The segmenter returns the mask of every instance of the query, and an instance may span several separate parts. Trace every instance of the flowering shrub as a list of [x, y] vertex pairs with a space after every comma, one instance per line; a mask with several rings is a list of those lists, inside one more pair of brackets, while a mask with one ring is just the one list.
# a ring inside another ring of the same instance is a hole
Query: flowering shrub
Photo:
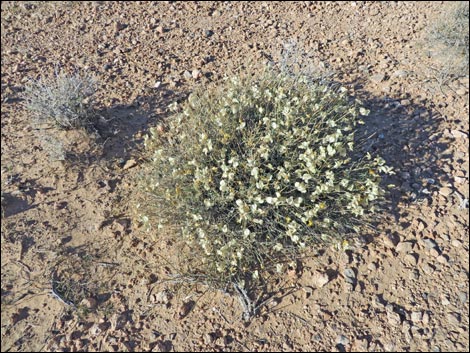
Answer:
[[382, 192], [379, 186], [380, 174], [390, 172], [383, 159], [366, 154], [361, 156], [355, 150], [354, 130], [360, 114], [367, 114], [366, 110], [349, 101], [346, 94], [333, 90], [327, 86], [279, 74], [268, 73], [256, 78], [247, 79], [237, 78], [228, 79], [221, 88], [190, 95], [188, 99], [168, 122], [167, 131], [153, 129], [145, 142], [150, 154], [150, 173], [145, 175], [145, 190], [153, 197], [146, 200], [147, 210], [153, 209], [161, 226], [176, 223], [179, 227], [176, 237], [184, 240], [191, 251], [184, 257], [197, 266], [189, 266], [192, 276], [200, 275], [222, 286], [235, 283], [241, 287], [261, 281], [266, 272], [284, 272], [287, 263], [304, 248], [342, 240], [355, 234], [367, 216], [374, 211]]

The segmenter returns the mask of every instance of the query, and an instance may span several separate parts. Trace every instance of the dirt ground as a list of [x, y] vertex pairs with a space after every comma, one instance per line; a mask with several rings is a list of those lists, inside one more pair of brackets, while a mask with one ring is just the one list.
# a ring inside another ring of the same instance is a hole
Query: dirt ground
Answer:
[[[3, 2], [1, 6], [1, 171], [2, 193], [1, 278], [1, 351], [441, 351], [469, 351], [469, 236], [468, 76], [446, 82], [422, 44], [424, 29], [437, 18], [444, 5], [439, 2], [171, 2]], [[161, 254], [172, 256], [171, 244], [161, 241], [157, 231], [146, 232], [139, 226], [133, 205], [138, 177], [142, 170], [142, 141], [147, 129], [168, 116], [168, 104], [184, 99], [193, 89], [221, 79], [226, 73], [245, 69], [250, 63], [277, 61], [294, 42], [304, 65], [333, 75], [332, 79], [347, 88], [351, 95], [361, 98], [372, 113], [365, 119], [371, 150], [382, 155], [397, 173], [385, 182], [397, 185], [390, 191], [388, 209], [379, 217], [377, 229], [346, 248], [322, 249], [302, 263], [302, 270], [292, 274], [284, 287], [272, 292], [272, 299], [251, 322], [243, 322], [238, 299], [200, 285], [189, 288], [165, 280], [172, 274], [171, 263], [162, 266]], [[57, 65], [69, 70], [80, 69], [94, 74], [99, 79], [98, 108], [102, 121], [98, 143], [82, 132], [37, 131], [21, 96], [26, 82], [52, 72]], [[68, 162], [52, 161], [43, 134], [55, 134], [71, 152]]]

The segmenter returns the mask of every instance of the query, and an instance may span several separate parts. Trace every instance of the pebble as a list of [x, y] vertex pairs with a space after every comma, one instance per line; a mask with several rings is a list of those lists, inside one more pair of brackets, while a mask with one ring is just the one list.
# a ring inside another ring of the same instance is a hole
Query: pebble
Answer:
[[192, 75], [189, 71], [185, 70], [183, 74], [183, 77], [186, 79], [191, 79], [192, 77]]
[[402, 78], [406, 78], [404, 77], [408, 76], [408, 72], [403, 70], [395, 70], [397, 71], [393, 72], [392, 77]]
[[354, 270], [350, 268], [346, 268], [343, 272], [344, 277], [346, 282], [352, 284], [354, 284], [356, 280], [356, 276]]
[[353, 351], [364, 352], [366, 352], [368, 349], [368, 343], [367, 339], [363, 338], [364, 339], [355, 339], [353, 343]]
[[346, 336], [342, 335], [338, 335], [336, 339], [336, 344], [343, 344], [341, 345], [345, 346], [349, 345], [350, 341]]
[[452, 246], [457, 248], [462, 246], [462, 242], [461, 241], [457, 239], [453, 239], [451, 242], [451, 244]]
[[400, 242], [396, 247], [396, 251], [399, 252], [405, 252], [407, 253], [412, 251], [413, 249], [413, 243], [408, 241], [403, 241], [405, 242]]
[[154, 295], [154, 300], [156, 303], [165, 304], [165, 305], [168, 304], [171, 298], [170, 293], [169, 295], [168, 291], [164, 290]]
[[98, 304], [96, 299], [89, 297], [91, 298], [86, 298], [81, 301], [80, 304], [81, 305], [89, 309], [95, 309], [97, 307], [97, 303]]
[[137, 163], [135, 159], [130, 159], [128, 160], [127, 160], [123, 166], [123, 168], [121, 169], [126, 170], [132, 168], [138, 165], [137, 164]]
[[385, 79], [385, 75], [381, 73], [377, 74], [376, 74], [370, 77], [370, 80], [375, 83], [379, 83], [383, 81]]
[[445, 197], [449, 196], [453, 192], [451, 188], [447, 187], [442, 187], [444, 188], [440, 188], [439, 193], [441, 195]]
[[434, 273], [434, 269], [430, 264], [426, 263], [422, 265], [422, 269], [424, 273], [430, 275]]
[[404, 261], [405, 263], [411, 266], [416, 266], [417, 264], [417, 255], [415, 254], [407, 254], [406, 256], [405, 254]]
[[425, 312], [424, 312], [422, 316], [422, 322], [424, 326], [425, 324], [425, 326], [429, 324], [429, 321], [430, 317], [429, 313]]
[[431, 248], [433, 249], [429, 250], [429, 254], [433, 257], [437, 258], [439, 255], [439, 251], [435, 248]]
[[120, 22], [115, 22], [114, 25], [114, 31], [117, 32], [123, 30], [125, 27], [126, 29], [126, 25]]
[[461, 318], [460, 314], [453, 312], [447, 314], [447, 318], [450, 324], [457, 325], [459, 325], [461, 320]]
[[400, 103], [402, 106], [407, 106], [411, 104], [411, 101], [407, 99], [403, 99], [405, 100], [401, 100]]
[[196, 69], [194, 70], [193, 70], [191, 74], [193, 79], [199, 79], [197, 78], [201, 77], [201, 71], [197, 69]]
[[207, 29], [203, 31], [204, 36], [207, 38], [211, 37], [214, 33], [212, 30], [208, 29]]
[[395, 343], [388, 341], [389, 342], [385, 342], [383, 346], [385, 351], [388, 352], [395, 352], [397, 351]]
[[415, 269], [416, 270], [414, 270], [410, 272], [409, 271], [408, 278], [411, 280], [418, 280], [419, 278], [419, 271]]
[[434, 240], [429, 238], [425, 238], [424, 240], [423, 238], [423, 242], [426, 248], [429, 249], [433, 249], [437, 247], [437, 245], [435, 241]]
[[211, 334], [206, 334], [203, 336], [203, 340], [206, 345], [208, 345], [214, 342], [214, 336]]
[[321, 288], [329, 282], [329, 278], [327, 274], [316, 271], [313, 275], [312, 277], [312, 281], [314, 285], [318, 288]]
[[384, 245], [390, 248], [395, 248], [396, 246], [399, 242], [399, 236], [395, 234], [385, 234], [383, 237], [383, 239]]
[[377, 266], [374, 262], [372, 262], [368, 264], [367, 267], [370, 271], [376, 271], [378, 267]]
[[417, 323], [422, 321], [423, 313], [419, 311], [416, 311], [411, 313], [411, 320], [413, 323]]
[[468, 138], [468, 134], [462, 131], [458, 130], [454, 130], [456, 129], [452, 130], [451, 129], [451, 133], [454, 138], [461, 138], [466, 139]]
[[441, 297], [441, 304], [445, 306], [449, 305], [450, 303], [450, 302], [447, 296], [443, 295]]
[[448, 260], [446, 256], [444, 255], [438, 255], [436, 258], [437, 261], [442, 264], [447, 264], [448, 262]]
[[98, 324], [95, 323], [89, 330], [90, 334], [94, 336], [99, 335], [97, 334], [101, 333], [101, 329]]

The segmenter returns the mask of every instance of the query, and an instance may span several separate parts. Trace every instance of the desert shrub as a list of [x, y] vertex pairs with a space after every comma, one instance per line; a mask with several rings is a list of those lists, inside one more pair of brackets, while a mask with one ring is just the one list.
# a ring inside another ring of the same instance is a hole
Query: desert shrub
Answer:
[[443, 12], [427, 30], [426, 35], [427, 46], [430, 51], [434, 53], [445, 67], [446, 70], [450, 70], [452, 74], [468, 74], [469, 62], [469, 3], [466, 1], [460, 1], [458, 2], [449, 2], [443, 8]]
[[366, 110], [350, 100], [345, 93], [301, 78], [269, 72], [257, 77], [227, 79], [220, 87], [191, 94], [188, 99], [167, 122], [165, 129], [152, 129], [145, 141], [149, 154], [148, 170], [143, 177], [146, 198], [140, 205], [144, 223], [150, 222], [155, 214], [160, 228], [166, 225], [178, 225], [173, 234], [175, 240], [183, 239], [187, 252], [181, 255], [185, 259], [189, 278], [202, 279], [219, 288], [234, 288], [238, 291], [258, 286], [268, 274], [284, 272], [291, 261], [296, 260], [303, 249], [339, 242], [356, 234], [374, 211], [382, 194], [379, 174], [390, 172], [383, 159], [358, 152], [354, 134], [361, 113], [366, 114]]
[[26, 107], [33, 113], [37, 123], [42, 124], [46, 123], [51, 123], [58, 127], [65, 129], [70, 129], [89, 126], [94, 116], [93, 107], [93, 96], [96, 91], [97, 86], [95, 81], [90, 75], [77, 73], [70, 75], [64, 72], [56, 72], [54, 76], [40, 78], [39, 80], [29, 82], [26, 86], [24, 95], [26, 103]]

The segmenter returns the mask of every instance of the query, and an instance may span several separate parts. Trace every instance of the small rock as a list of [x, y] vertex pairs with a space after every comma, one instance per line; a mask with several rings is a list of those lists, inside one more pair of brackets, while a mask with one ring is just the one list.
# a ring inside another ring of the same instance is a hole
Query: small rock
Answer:
[[214, 342], [214, 335], [210, 334], [206, 334], [203, 336], [203, 340], [206, 345], [208, 345]]
[[376, 83], [376, 84], [381, 82], [385, 79], [385, 75], [381, 73], [377, 74], [376, 74], [370, 77], [370, 80], [375, 83]]
[[383, 309], [385, 305], [384, 304], [380, 296], [375, 296], [374, 300], [372, 302], [373, 307]]
[[102, 331], [98, 324], [95, 323], [89, 330], [90, 334], [93, 336], [99, 335], [98, 334]]
[[115, 223], [117, 230], [123, 233], [127, 231], [129, 229], [130, 225], [130, 220], [128, 219], [116, 219], [114, 223]]
[[411, 313], [411, 321], [414, 323], [418, 323], [422, 321], [423, 313], [419, 311], [416, 311]]
[[425, 274], [430, 275], [434, 273], [434, 267], [431, 265], [427, 263], [426, 263], [422, 265], [422, 269]]
[[179, 313], [179, 319], [182, 319], [186, 317], [191, 311], [194, 307], [196, 303], [192, 300], [189, 301], [184, 303], [183, 303], [180, 308]]
[[356, 276], [354, 270], [350, 268], [346, 268], [343, 272], [344, 277], [346, 282], [354, 285], [356, 280]]
[[404, 258], [404, 262], [410, 266], [416, 266], [417, 264], [417, 255], [415, 254], [406, 254]]
[[168, 304], [171, 299], [171, 295], [168, 291], [164, 290], [154, 295], [154, 300], [156, 303], [163, 304]]
[[392, 326], [397, 326], [401, 324], [401, 318], [399, 314], [395, 312], [391, 311], [392, 312], [388, 311], [387, 313], [387, 317], [389, 324], [394, 325]]
[[378, 267], [377, 266], [374, 262], [372, 262], [368, 264], [367, 267], [370, 271], [374, 271], [373, 272], [377, 270]]
[[435, 248], [431, 248], [433, 249], [429, 250], [429, 254], [433, 257], [437, 258], [439, 255], [439, 251]]
[[408, 277], [411, 280], [418, 280], [419, 278], [419, 272], [416, 268], [415, 270], [409, 272]]
[[429, 324], [430, 315], [426, 312], [424, 312], [422, 316], [422, 324], [426, 326], [427, 325]]
[[160, 25], [161, 26], [157, 26], [155, 30], [156, 30], [157, 33], [162, 34], [166, 31], [165, 30], [164, 27]]
[[200, 70], [196, 69], [192, 71], [192, 75], [191, 73], [193, 79], [197, 79], [201, 77], [202, 75]]
[[90, 298], [86, 298], [81, 301], [80, 304], [88, 309], [95, 309], [97, 306], [97, 300], [93, 298], [89, 297]]
[[351, 351], [363, 352], [367, 352], [368, 350], [368, 343], [367, 339], [363, 338], [364, 339], [355, 339], [352, 346], [353, 350]]
[[214, 33], [212, 30], [208, 29], [207, 29], [203, 31], [204, 36], [207, 38], [211, 37]]
[[408, 74], [407, 71], [401, 70], [396, 70], [392, 75], [392, 77], [403, 78], [404, 78], [409, 75]]
[[173, 346], [172, 342], [168, 340], [164, 341], [162, 340], [158, 340], [156, 343], [155, 347], [152, 350], [152, 352], [168, 352], [172, 351], [173, 347]]
[[400, 104], [403, 106], [407, 106], [411, 104], [410, 100], [406, 99], [404, 99], [400, 101]]
[[461, 241], [457, 239], [453, 239], [451, 242], [451, 245], [457, 248], [461, 247], [462, 246], [462, 242]]
[[441, 189], [440, 187], [439, 194], [445, 197], [449, 196], [453, 192], [451, 188], [447, 187], [442, 187]]
[[467, 178], [458, 176], [454, 176], [454, 180], [456, 184], [464, 184], [467, 180]]
[[441, 304], [445, 306], [449, 305], [450, 303], [450, 302], [447, 296], [446, 295], [442, 295], [441, 298]]
[[408, 253], [412, 251], [413, 249], [413, 243], [408, 241], [403, 241], [405, 242], [400, 242], [396, 247], [396, 251], [399, 252], [403, 252]]
[[409, 180], [411, 176], [412, 175], [408, 172], [401, 172], [400, 174], [401, 178], [405, 180]]
[[336, 344], [343, 344], [341, 345], [345, 346], [349, 345], [350, 341], [346, 336], [342, 335], [338, 335], [336, 339]]
[[321, 288], [329, 282], [329, 278], [327, 274], [318, 272], [316, 270], [312, 277], [312, 281], [314, 285], [318, 288]]
[[137, 163], [135, 159], [130, 159], [128, 160], [127, 160], [123, 166], [123, 168], [121, 169], [126, 170], [132, 168], [138, 165], [137, 164]]
[[450, 324], [457, 325], [459, 325], [461, 320], [461, 315], [455, 312], [452, 312], [447, 314], [447, 318]]
[[451, 130], [451, 133], [454, 138], [461, 138], [466, 139], [468, 138], [468, 134], [462, 131], [458, 130]]
[[437, 243], [432, 239], [428, 238], [422, 239], [425, 246], [428, 250], [433, 249], [437, 247]]
[[396, 246], [399, 242], [400, 241], [399, 236], [393, 233], [391, 234], [385, 234], [383, 237], [383, 239], [384, 245], [390, 248], [395, 248]]
[[462, 304], [465, 304], [467, 300], [468, 297], [466, 293], [464, 292], [459, 292], [458, 295], [459, 299]]
[[120, 22], [115, 22], [114, 25], [114, 31], [117, 32], [122, 30], [127, 27], [126, 25]]
[[192, 77], [192, 75], [189, 71], [185, 70], [183, 74], [183, 77], [186, 79], [191, 79]]

